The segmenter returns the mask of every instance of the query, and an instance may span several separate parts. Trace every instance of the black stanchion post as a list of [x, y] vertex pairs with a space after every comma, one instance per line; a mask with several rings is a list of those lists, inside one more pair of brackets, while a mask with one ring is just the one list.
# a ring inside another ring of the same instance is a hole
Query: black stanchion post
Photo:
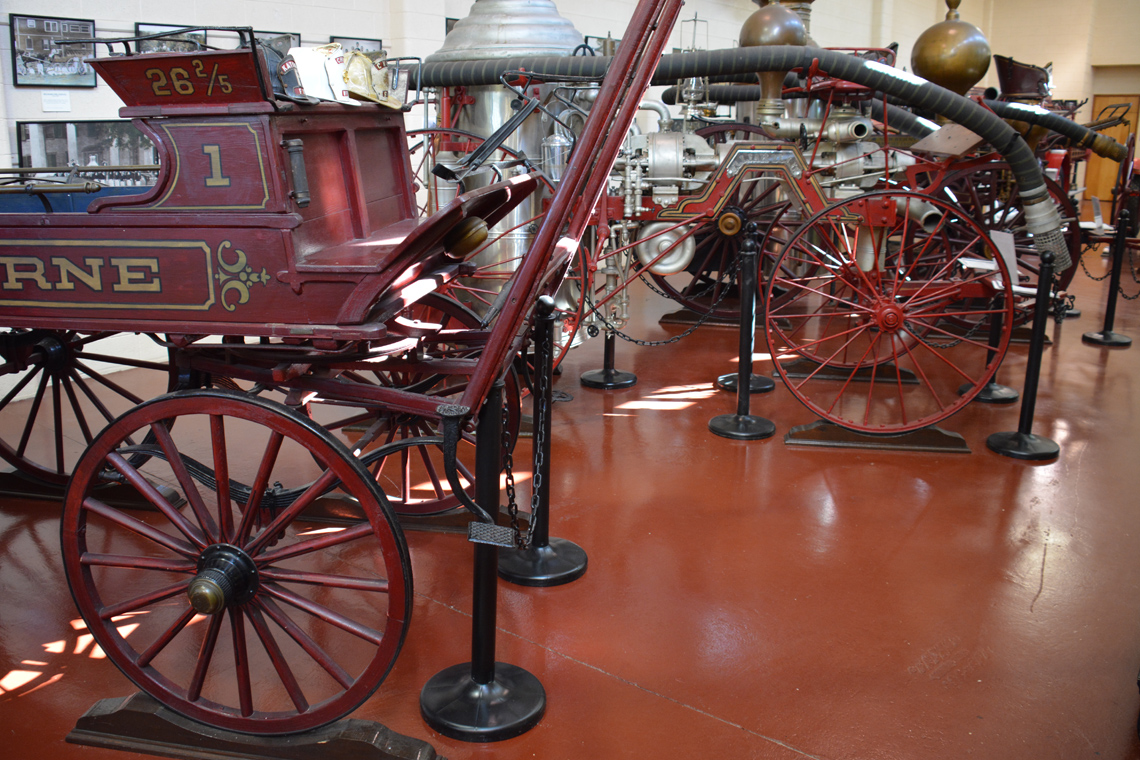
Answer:
[[[1019, 397], [1017, 391], [1007, 386], [1002, 385], [991, 379], [978, 393], [974, 398], [976, 402], [995, 404], [1008, 404], [1016, 402]], [[1003, 323], [1004, 295], [1000, 294], [995, 298], [996, 313], [992, 315], [988, 339], [987, 365], [995, 358], [1002, 334]], [[974, 388], [974, 383], [965, 383], [960, 386], [958, 395], [964, 395]]]
[[740, 311], [739, 362], [737, 377], [737, 414], [718, 415], [708, 422], [710, 431], [718, 436], [740, 440], [757, 440], [771, 437], [775, 432], [775, 425], [770, 420], [750, 415], [750, 395], [755, 329], [755, 310], [758, 275], [758, 246], [756, 241], [757, 227], [756, 223], [749, 223], [746, 227], [740, 251], [741, 284]]
[[1112, 245], [1112, 267], [1104, 323], [1102, 331], [1086, 333], [1081, 337], [1084, 342], [1096, 345], [1115, 347], [1128, 347], [1133, 342], [1131, 338], [1113, 331], [1117, 300], [1123, 264], [1124, 253], [1127, 245], [1128, 229], [1130, 225], [1130, 211], [1125, 207], [1119, 213]]
[[587, 371], [580, 376], [580, 384], [586, 387], [605, 390], [631, 387], [636, 384], [637, 378], [635, 374], [614, 368], [616, 336], [613, 330], [607, 328], [605, 333], [603, 365], [602, 369]]
[[550, 476], [552, 441], [551, 431], [553, 398], [553, 349], [555, 322], [553, 298], [542, 296], [538, 302], [533, 355], [535, 371], [533, 395], [533, 489], [530, 542], [525, 548], [505, 549], [499, 553], [498, 570], [500, 578], [519, 585], [543, 587], [561, 585], [580, 578], [587, 569], [587, 554], [581, 547], [569, 540], [549, 537], [550, 511]]
[[1026, 372], [1018, 430], [1014, 432], [1001, 432], [990, 435], [986, 442], [988, 448], [1001, 455], [1024, 460], [1041, 461], [1056, 458], [1059, 454], [1059, 446], [1053, 440], [1031, 433], [1045, 337], [1045, 330], [1049, 307], [1049, 298], [1053, 275], [1054, 253], [1045, 250], [1040, 256], [1040, 270]]
[[[476, 500], [472, 510], [484, 522], [472, 524], [490, 526], [486, 531], [468, 530], [474, 544], [474, 554], [471, 661], [446, 668], [430, 678], [420, 694], [421, 715], [430, 726], [443, 735], [463, 741], [480, 742], [500, 741], [520, 735], [531, 729], [542, 719], [546, 705], [545, 692], [537, 677], [517, 666], [495, 661], [496, 638], [498, 542], [506, 529], [494, 525], [491, 516], [498, 513], [501, 442], [502, 386], [500, 381], [490, 392], [478, 418], [476, 449]], [[457, 444], [459, 420], [444, 416], [445, 450]], [[447, 473], [454, 489], [458, 483], [453, 460]]]

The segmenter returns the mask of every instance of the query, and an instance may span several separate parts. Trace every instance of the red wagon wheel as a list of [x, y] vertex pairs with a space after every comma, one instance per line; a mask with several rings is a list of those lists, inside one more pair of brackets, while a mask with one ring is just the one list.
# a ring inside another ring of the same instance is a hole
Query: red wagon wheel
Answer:
[[[403, 449], [397, 454], [379, 458], [371, 455], [371, 448], [411, 438], [440, 435], [436, 423], [418, 416], [343, 405], [314, 403], [308, 404], [308, 412], [327, 429], [335, 432], [353, 451], [357, 451], [395, 511], [400, 514], [427, 515], [442, 513], [460, 506], [459, 500], [452, 492], [444, 471], [442, 445], [433, 443]], [[419, 350], [431, 360], [469, 359], [477, 356], [482, 348], [461, 343], [447, 337], [449, 332], [479, 329], [479, 320], [471, 310], [447, 297], [433, 292], [406, 309], [400, 317], [427, 327], [441, 337], [426, 336], [420, 343]], [[465, 389], [467, 376], [438, 374], [415, 368], [394, 370], [384, 369], [381, 362], [376, 369], [340, 368], [340, 377], [354, 382], [402, 389], [437, 397], [440, 403], [456, 402]], [[516, 373], [512, 370], [507, 374], [503, 397], [512, 442], [516, 439], [521, 419], [521, 389]], [[458, 455], [459, 474], [467, 484], [474, 484], [474, 432], [463, 432]]]
[[[768, 293], [781, 288], [788, 294], [782, 302], [769, 302], [764, 319], [770, 348], [776, 359], [799, 355], [815, 363], [794, 373], [784, 362], [776, 361], [777, 371], [795, 397], [820, 417], [850, 429], [869, 434], [898, 434], [935, 424], [963, 408], [994, 375], [1008, 344], [1013, 301], [1008, 270], [984, 229], [954, 205], [916, 193], [888, 191], [850, 198], [811, 217], [789, 242], [781, 257], [780, 271], [800, 269], [810, 273], [800, 277], [775, 276], [768, 284]], [[991, 352], [988, 342], [990, 320], [1000, 313], [1003, 322], [996, 348]]]
[[[399, 525], [371, 477], [347, 450], [317, 424], [275, 402], [223, 390], [183, 391], [153, 399], [120, 417], [97, 436], [77, 465], [66, 498], [61, 532], [65, 569], [74, 600], [98, 645], [129, 679], [164, 705], [192, 719], [227, 730], [258, 734], [284, 734], [312, 729], [345, 716], [370, 696], [392, 668], [406, 631], [412, 604], [409, 555]], [[306, 521], [303, 510], [318, 496], [334, 488], [358, 499], [368, 521], [347, 528]], [[154, 511], [130, 511], [101, 501], [96, 487], [109, 481], [122, 483], [154, 507]], [[189, 505], [181, 511], [158, 483], [179, 491]], [[131, 466], [129, 458], [145, 448], [148, 455], [140, 467]], [[155, 444], [131, 445], [152, 433]]]
[[0, 456], [24, 474], [62, 488], [66, 484], [76, 461], [95, 434], [119, 414], [149, 398], [172, 389], [171, 363], [133, 358], [129, 334], [104, 332], [84, 334], [74, 331], [38, 330], [13, 330], [0, 335], [0, 352], [3, 356], [0, 379], [4, 383], [0, 405]]
[[[1012, 234], [1017, 264], [1017, 284], [1035, 291], [1040, 267], [1039, 257], [1033, 243], [1033, 236], [1027, 231], [1024, 210], [1013, 173], [1005, 162], [990, 162], [976, 167], [950, 172], [932, 194], [958, 204], [974, 220], [990, 233], [998, 231]], [[1069, 267], [1056, 273], [1057, 284], [1062, 290], [1070, 284], [1077, 269], [1081, 251], [1079, 216], [1074, 206], [1057, 183], [1045, 176], [1045, 182], [1051, 199], [1056, 203], [1063, 222], [1062, 230], [1072, 261]], [[1032, 315], [1033, 302], [1031, 298], [1020, 302], [1015, 312], [1015, 318], [1019, 324], [1028, 321]]]

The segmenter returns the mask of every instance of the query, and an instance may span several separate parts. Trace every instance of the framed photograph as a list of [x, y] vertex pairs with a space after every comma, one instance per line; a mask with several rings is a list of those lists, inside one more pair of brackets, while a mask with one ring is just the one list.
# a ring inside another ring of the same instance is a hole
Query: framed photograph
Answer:
[[[174, 35], [159, 39], [138, 41], [138, 53], [177, 53], [192, 52], [205, 49], [206, 45], [207, 34], [205, 30], [198, 30], [191, 32]], [[183, 28], [178, 26], [158, 24], [135, 23], [135, 36], [151, 35]]]
[[91, 170], [98, 166], [102, 171], [84, 174], [106, 184], [117, 185], [153, 185], [157, 178], [157, 170], [130, 169], [116, 170], [116, 167], [156, 166], [157, 158], [154, 145], [130, 120], [103, 120], [99, 121], [20, 121], [16, 123], [17, 147], [20, 167], [53, 169], [40, 175], [66, 177], [73, 167], [84, 167]]
[[292, 37], [288, 47], [297, 47], [301, 46], [301, 37], [300, 33], [290, 33], [280, 32], [262, 31], [254, 30], [254, 36], [259, 40], [267, 41], [277, 37], [286, 36]]
[[338, 43], [348, 51], [358, 51], [363, 53], [380, 52], [382, 49], [382, 40], [378, 39], [347, 37], [330, 36], [330, 43]]
[[67, 43], [69, 39], [90, 39], [95, 37], [95, 22], [90, 20], [9, 14], [14, 81], [15, 86], [93, 88], [97, 85], [95, 70], [84, 60], [95, 56], [95, 43]]

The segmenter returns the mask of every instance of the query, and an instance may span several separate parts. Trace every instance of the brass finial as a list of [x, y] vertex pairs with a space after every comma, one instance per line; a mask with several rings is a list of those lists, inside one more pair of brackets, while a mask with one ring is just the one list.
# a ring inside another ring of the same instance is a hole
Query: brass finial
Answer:
[[946, 20], [956, 20], [960, 18], [960, 14], [957, 10], [961, 3], [961, 0], [945, 0], [949, 10], [946, 15]]

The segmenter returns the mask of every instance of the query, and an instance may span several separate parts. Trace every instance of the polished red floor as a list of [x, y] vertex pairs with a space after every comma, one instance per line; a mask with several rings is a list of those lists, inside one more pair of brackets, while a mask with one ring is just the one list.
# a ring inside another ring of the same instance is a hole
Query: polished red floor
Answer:
[[[792, 447], [781, 440], [789, 429], [813, 419], [782, 387], [753, 401], [753, 412], [777, 423], [775, 439], [737, 443], [708, 434], [708, 419], [734, 410], [734, 397], [711, 389], [714, 376], [735, 370], [736, 331], [708, 327], [675, 345], [653, 348], [618, 345], [618, 366], [639, 376], [636, 387], [608, 393], [581, 388], [577, 376], [602, 364], [600, 338], [570, 353], [556, 387], [574, 396], [554, 408], [553, 534], [578, 542], [590, 555], [584, 578], [556, 589], [500, 586], [498, 657], [538, 675], [548, 694], [547, 716], [527, 735], [490, 745], [460, 743], [435, 734], [418, 715], [419, 689], [436, 671], [469, 658], [471, 547], [457, 534], [410, 532], [416, 596], [411, 632], [390, 677], [355, 716], [427, 741], [448, 758], [795, 758], [905, 760], [1140, 758], [1136, 729], [1140, 644], [1140, 346], [1115, 351], [1081, 344], [1081, 333], [1100, 329], [1105, 286], [1080, 274], [1075, 288], [1084, 317], [1047, 328], [1053, 344], [1045, 353], [1034, 431], [1060, 443], [1060, 459], [1037, 465], [997, 456], [984, 447], [989, 433], [1017, 429], [1019, 408], [972, 405], [943, 426], [964, 435], [972, 454], [942, 454]], [[0, 506], [0, 732], [6, 758], [114, 758], [124, 753], [64, 744], [64, 735], [96, 700], [134, 690], [84, 635], [61, 572], [56, 504], [8, 499]], [[656, 321], [672, 304], [638, 290], [632, 333], [656, 340], [680, 331]], [[1140, 341], [1140, 305], [1121, 300], [1115, 329]], [[1014, 346], [999, 379], [1020, 389], [1027, 347]], [[1100, 274], [1106, 263], [1091, 253], [1088, 270]]]

